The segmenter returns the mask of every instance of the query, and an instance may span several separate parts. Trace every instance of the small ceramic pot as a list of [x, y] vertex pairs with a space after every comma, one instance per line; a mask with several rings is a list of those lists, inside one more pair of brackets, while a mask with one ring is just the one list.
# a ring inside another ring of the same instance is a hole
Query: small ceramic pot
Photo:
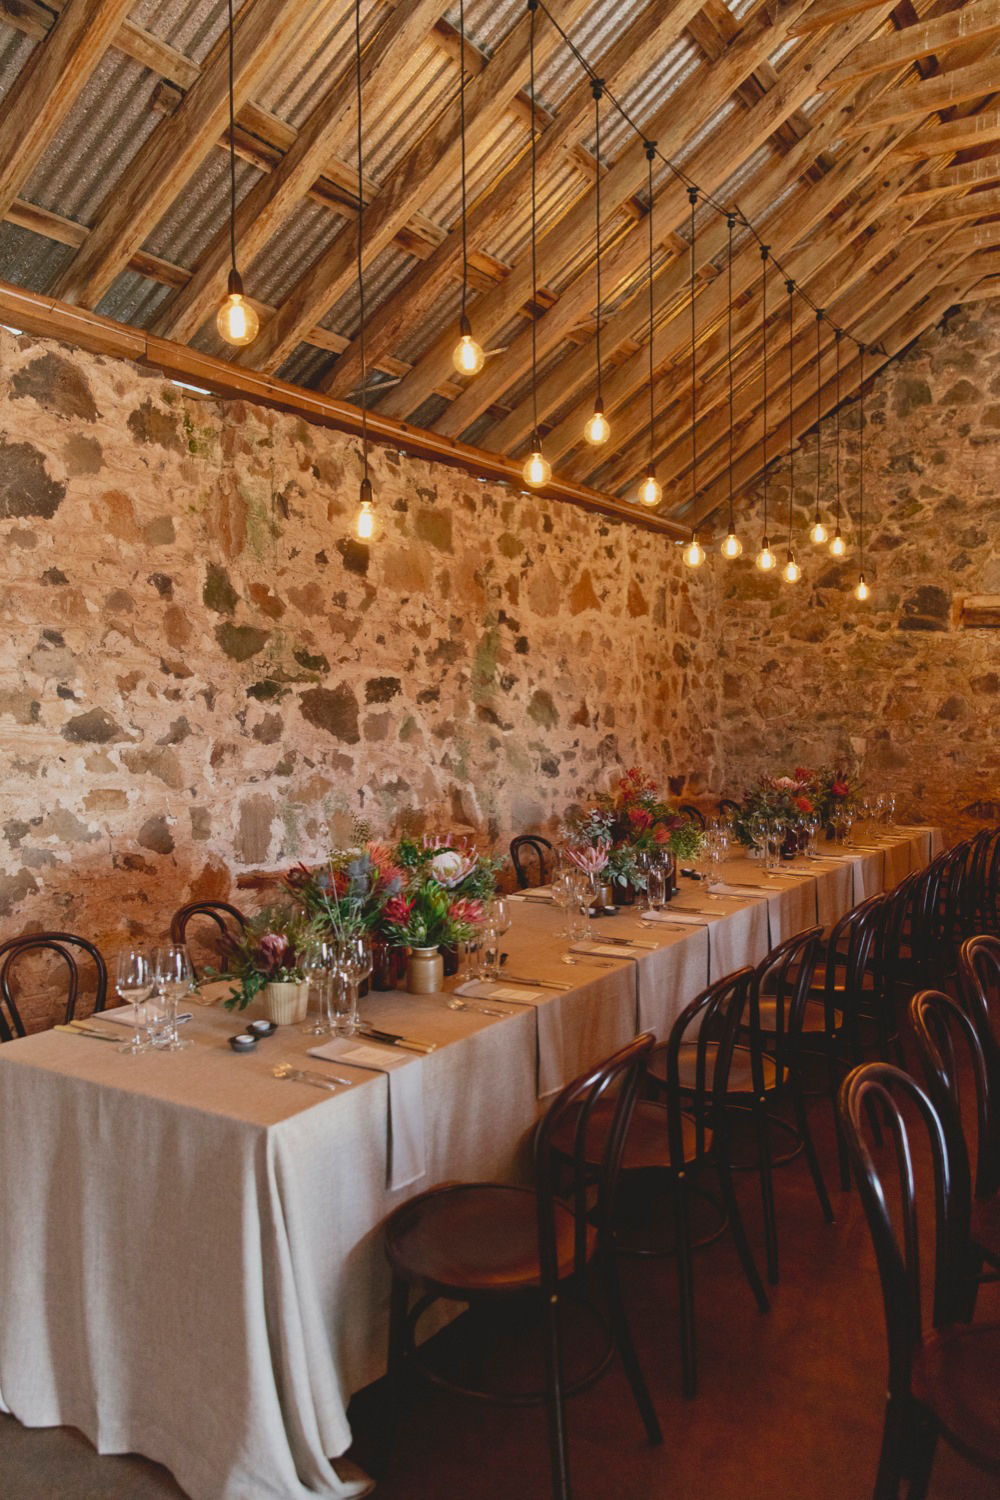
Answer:
[[261, 992], [265, 1015], [267, 1019], [278, 1025], [287, 1025], [301, 1022], [306, 1019], [309, 993], [308, 981], [292, 982], [268, 983]]
[[609, 907], [615, 905], [615, 896], [613, 884], [609, 883], [608, 884], [598, 883], [595, 894], [595, 905], [599, 907]]
[[437, 992], [442, 988], [444, 975], [443, 959], [437, 946], [426, 948], [410, 948], [407, 969], [407, 990], [413, 994], [424, 994]]

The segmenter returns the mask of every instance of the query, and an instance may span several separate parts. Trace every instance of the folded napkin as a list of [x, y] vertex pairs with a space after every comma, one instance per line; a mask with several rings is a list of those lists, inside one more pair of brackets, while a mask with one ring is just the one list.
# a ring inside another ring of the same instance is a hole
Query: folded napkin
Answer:
[[[130, 1004], [95, 1013], [91, 1019], [102, 1021], [106, 1020], [118, 1024], [135, 1027], [134, 1007]], [[188, 1011], [178, 1011], [177, 1022], [188, 1021], [192, 1019], [193, 1013]]]
[[535, 1009], [536, 1021], [536, 1078], [538, 1097], [544, 1098], [559, 1091], [565, 1083], [561, 1009], [558, 1005], [545, 1002], [562, 1000], [565, 991], [550, 989], [535, 989], [527, 984], [516, 984], [510, 981], [470, 980], [455, 989], [455, 993], [464, 996], [529, 1005]]
[[675, 911], [650, 911], [642, 913], [641, 920], [659, 922], [676, 925], [693, 926], [708, 926], [715, 918], [679, 909]]
[[554, 895], [548, 887], [541, 887], [522, 892], [512, 893], [505, 898], [509, 901], [518, 901], [555, 904]]
[[768, 892], [765, 888], [758, 886], [753, 886], [734, 883], [723, 883], [713, 887], [713, 894], [734, 895], [745, 895], [760, 899], [766, 899]]
[[585, 941], [570, 943], [570, 952], [597, 955], [621, 959], [637, 959], [639, 950], [622, 945], [602, 944], [595, 940], [591, 942]]
[[350, 1038], [339, 1038], [308, 1051], [311, 1056], [365, 1070], [386, 1073], [388, 1082], [387, 1187], [391, 1190], [402, 1189], [426, 1175], [426, 1157], [422, 1055], [406, 1052], [388, 1045]]

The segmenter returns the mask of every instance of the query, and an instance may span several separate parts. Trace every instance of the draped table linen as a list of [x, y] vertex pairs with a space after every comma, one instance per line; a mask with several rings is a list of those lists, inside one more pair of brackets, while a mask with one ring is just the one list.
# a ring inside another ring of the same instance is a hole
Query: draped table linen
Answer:
[[353, 1086], [334, 1094], [272, 1076], [277, 1061], [344, 1074], [347, 1067], [308, 1056], [315, 1039], [290, 1026], [241, 1057], [226, 1045], [241, 1023], [221, 1010], [199, 1006], [184, 1033], [195, 1045], [183, 1053], [126, 1057], [107, 1043], [50, 1031], [0, 1046], [0, 1407], [30, 1426], [75, 1425], [104, 1453], [139, 1452], [167, 1466], [192, 1500], [349, 1500], [371, 1487], [365, 1475], [333, 1462], [352, 1442], [346, 1408], [350, 1395], [384, 1372], [389, 1278], [381, 1247], [380, 1223], [404, 1199], [441, 1180], [527, 1180], [531, 1131], [552, 1092], [644, 1029], [663, 1039], [681, 1010], [709, 980], [763, 957], [769, 945], [838, 912], [882, 883], [926, 862], [939, 840], [934, 830], [895, 831], [890, 848], [875, 855], [838, 851], [831, 863], [797, 861], [769, 882], [756, 862], [738, 858], [727, 865], [726, 884], [766, 885], [758, 897], [730, 895], [716, 902], [688, 880], [671, 909], [702, 908], [691, 927], [645, 921], [635, 909], [594, 923], [595, 945], [611, 934], [645, 944], [567, 966], [558, 910], [543, 902], [517, 904], [504, 977], [561, 984], [525, 1004], [498, 1002], [508, 1018], [448, 1009], [445, 995], [371, 994], [361, 1012], [372, 1025], [438, 1043], [406, 1069], [422, 1089], [423, 1149], [408, 1152], [416, 1177], [404, 1187], [388, 1187], [391, 1137], [388, 1075], [352, 1069]]

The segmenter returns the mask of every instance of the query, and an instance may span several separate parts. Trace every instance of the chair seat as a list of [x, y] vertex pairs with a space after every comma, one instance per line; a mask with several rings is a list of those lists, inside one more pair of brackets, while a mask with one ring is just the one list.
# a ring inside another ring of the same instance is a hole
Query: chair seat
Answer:
[[[734, 1048], [730, 1067], [728, 1093], [736, 1095], [753, 1093], [752, 1055], [751, 1048], [737, 1044]], [[698, 1046], [691, 1043], [680, 1046], [678, 1058], [678, 1074], [681, 1088], [692, 1092], [697, 1088]], [[648, 1075], [661, 1087], [666, 1088], [666, 1050], [660, 1049], [652, 1054], [648, 1067]], [[710, 1091], [714, 1081], [714, 1069], [719, 1046], [715, 1042], [706, 1044], [704, 1063], [705, 1074], [704, 1087]], [[775, 1087], [777, 1071], [773, 1058], [763, 1053], [761, 1060], [764, 1088], [769, 1091]]]
[[[819, 999], [809, 999], [803, 1009], [802, 1029], [803, 1033], [824, 1033], [826, 1025], [825, 1004]], [[772, 1033], [776, 1032], [777, 1011], [775, 1002], [762, 998], [759, 1004], [759, 1023], [761, 1031], [765, 1033]], [[843, 1018], [842, 1011], [835, 1008], [834, 1015], [836, 1027], [840, 1028]]]
[[[626, 1138], [621, 1166], [623, 1171], [665, 1169], [670, 1166], [666, 1107], [652, 1101], [640, 1100], [635, 1107]], [[599, 1102], [592, 1112], [584, 1145], [584, 1160], [588, 1166], [597, 1166], [603, 1158], [605, 1138], [612, 1118], [614, 1105], [611, 1100]], [[571, 1158], [575, 1148], [575, 1120], [568, 1116], [553, 1135], [553, 1143], [558, 1151]], [[694, 1161], [698, 1155], [695, 1121], [681, 1115], [685, 1163]], [[711, 1130], [703, 1131], [704, 1154], [711, 1145]]]
[[971, 1237], [974, 1243], [993, 1264], [1000, 1266], [1000, 1195], [990, 1199], [974, 1201], [972, 1206], [971, 1229]]
[[[451, 1296], [463, 1301], [469, 1295], [522, 1293], [540, 1285], [536, 1194], [529, 1189], [497, 1184], [460, 1184], [429, 1191], [401, 1206], [388, 1220], [385, 1231], [386, 1250], [393, 1269], [408, 1283], [434, 1295]], [[573, 1273], [575, 1217], [565, 1205], [555, 1203], [555, 1224], [559, 1278], [564, 1279]], [[594, 1231], [587, 1229], [587, 1257], [593, 1252]]]
[[925, 1337], [922, 1347], [915, 1354], [912, 1378], [913, 1396], [933, 1412], [945, 1436], [958, 1451], [991, 1473], [1000, 1474], [1000, 1405], [996, 1398], [996, 1375], [1000, 1365], [1000, 1323], [937, 1329]]

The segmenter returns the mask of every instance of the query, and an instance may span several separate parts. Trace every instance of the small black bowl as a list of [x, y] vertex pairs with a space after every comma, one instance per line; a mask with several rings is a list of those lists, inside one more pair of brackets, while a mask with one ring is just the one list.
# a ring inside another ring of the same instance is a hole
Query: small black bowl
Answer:
[[228, 1040], [230, 1046], [233, 1051], [239, 1053], [249, 1053], [255, 1050], [257, 1043], [257, 1037], [248, 1032], [231, 1036]]
[[247, 1033], [258, 1039], [271, 1036], [277, 1029], [277, 1023], [270, 1020], [263, 1019], [259, 1019], [250, 1022], [246, 1029]]

